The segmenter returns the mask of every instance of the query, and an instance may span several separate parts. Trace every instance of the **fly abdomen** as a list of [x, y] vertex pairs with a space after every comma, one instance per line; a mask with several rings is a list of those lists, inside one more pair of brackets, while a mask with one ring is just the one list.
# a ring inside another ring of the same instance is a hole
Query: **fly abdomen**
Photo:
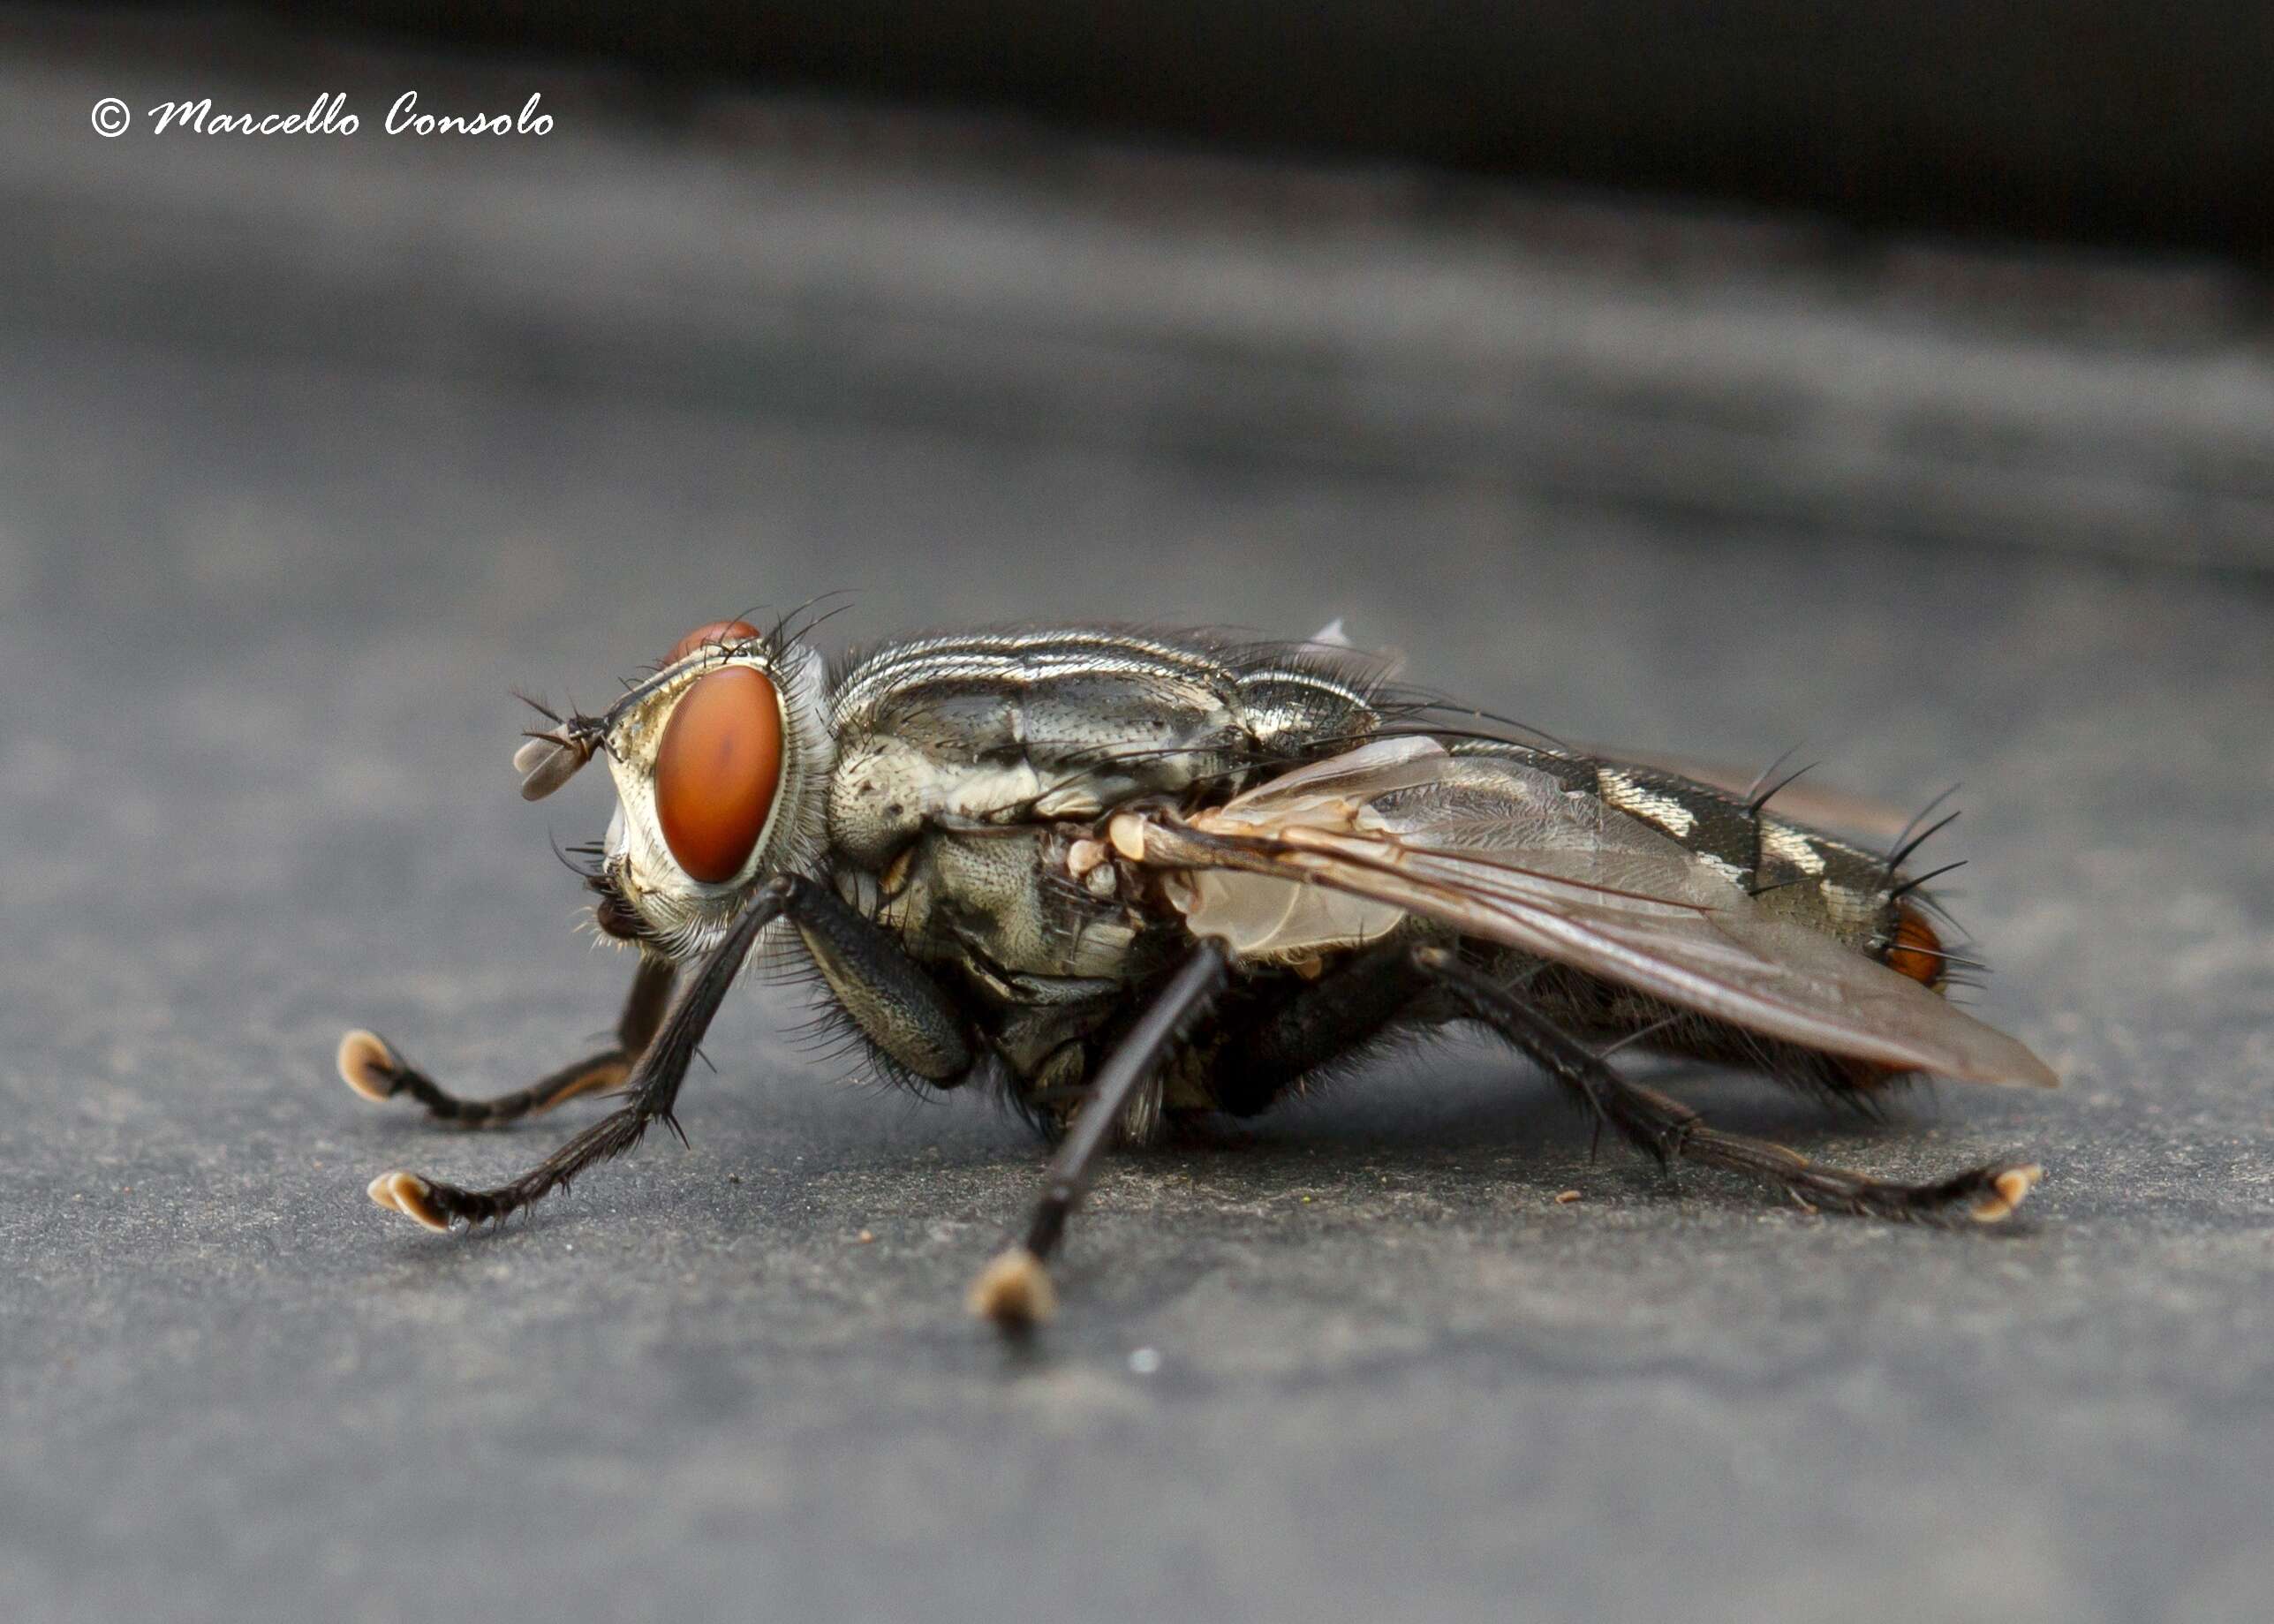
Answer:
[[1761, 915], [1808, 926], [1889, 963], [1901, 951], [1900, 972], [1935, 988], [1942, 984], [1940, 944], [1922, 916], [1900, 903], [1902, 879], [1882, 854], [1779, 816], [1762, 801], [1741, 799], [1724, 789], [1654, 767], [1515, 744], [1454, 746], [1455, 755], [1510, 755], [1561, 782], [1568, 794], [1591, 797], [1681, 845], [1715, 873], [1751, 895]]

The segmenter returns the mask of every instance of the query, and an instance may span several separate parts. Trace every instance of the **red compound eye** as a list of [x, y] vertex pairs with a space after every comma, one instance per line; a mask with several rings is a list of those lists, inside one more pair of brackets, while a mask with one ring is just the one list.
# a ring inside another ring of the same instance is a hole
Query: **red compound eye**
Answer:
[[674, 645], [664, 662], [667, 666], [675, 663], [706, 645], [735, 643], [757, 638], [759, 634], [756, 628], [741, 620], [710, 622], [692, 630]]
[[759, 837], [780, 786], [783, 751], [782, 717], [776, 690], [766, 675], [748, 666], [728, 666], [698, 678], [675, 709], [665, 729], [654, 770], [656, 805], [663, 835], [675, 858], [691, 877], [710, 884], [728, 880], [741, 870]]

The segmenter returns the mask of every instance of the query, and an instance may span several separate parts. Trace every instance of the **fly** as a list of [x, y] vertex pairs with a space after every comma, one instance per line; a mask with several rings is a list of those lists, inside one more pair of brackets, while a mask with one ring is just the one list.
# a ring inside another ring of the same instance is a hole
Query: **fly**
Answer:
[[1004, 1099], [1056, 1143], [1028, 1227], [979, 1273], [971, 1309], [1009, 1328], [1047, 1319], [1055, 1298], [1046, 1267], [1106, 1147], [1153, 1142], [1182, 1117], [1258, 1114], [1354, 1050], [1452, 1022], [1479, 1023], [1533, 1061], [1604, 1129], [1669, 1168], [1679, 1160], [1745, 1174], [1809, 1208], [1936, 1223], [2005, 1220], [2041, 1176], [2036, 1165], [2004, 1159], [1922, 1184], [1889, 1182], [1711, 1127], [1686, 1103], [1620, 1074], [1609, 1058], [1627, 1047], [1754, 1067], [1786, 1082], [1867, 1109], [1910, 1074], [2052, 1087], [2054, 1074], [2021, 1044], [1955, 1009], [1942, 994], [1964, 957], [1945, 947], [1906, 836], [1885, 855], [1779, 815], [1770, 797], [1566, 746], [1394, 683], [1386, 666], [1334, 642], [1271, 645], [1094, 625], [978, 632], [895, 641], [830, 668], [798, 631], [732, 620], [696, 628], [601, 716], [552, 717], [516, 753], [526, 798], [541, 799], [600, 755], [620, 802], [604, 840], [582, 850], [599, 930], [634, 948], [637, 965], [614, 1043], [512, 1094], [473, 1100], [449, 1091], [368, 1031], [342, 1039], [339, 1072], [367, 1099], [412, 1098], [444, 1122], [494, 1127], [603, 1089], [625, 1101], [510, 1182], [469, 1190], [403, 1170], [374, 1180], [372, 1199], [434, 1230], [502, 1220], [667, 1125], [697, 1046], [746, 962], [809, 968], [882, 1075], [925, 1093], [974, 1087]]

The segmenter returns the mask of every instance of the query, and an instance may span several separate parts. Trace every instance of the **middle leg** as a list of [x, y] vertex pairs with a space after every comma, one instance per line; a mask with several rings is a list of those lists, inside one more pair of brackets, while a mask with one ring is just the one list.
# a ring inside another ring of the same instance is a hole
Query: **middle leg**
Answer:
[[1086, 1190], [1093, 1165], [1134, 1096], [1221, 988], [1229, 972], [1229, 956], [1220, 940], [1203, 940], [1099, 1069], [1089, 1096], [1046, 1169], [1044, 1192], [1036, 1205], [1024, 1242], [999, 1253], [976, 1279], [966, 1300], [971, 1312], [1010, 1332], [1022, 1331], [1052, 1317], [1056, 1299], [1044, 1265], [1062, 1239], [1067, 1223]]

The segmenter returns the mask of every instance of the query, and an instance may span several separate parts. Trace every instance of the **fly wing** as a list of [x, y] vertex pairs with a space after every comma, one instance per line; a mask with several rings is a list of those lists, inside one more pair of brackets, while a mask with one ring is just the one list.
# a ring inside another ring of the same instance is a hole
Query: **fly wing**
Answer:
[[1935, 993], [1823, 933], [1763, 916], [1745, 890], [1679, 843], [1592, 796], [1568, 793], [1554, 778], [1506, 757], [1453, 755], [1434, 740], [1384, 739], [1296, 770], [1186, 821], [1123, 812], [1112, 823], [1113, 843], [1126, 856], [1169, 871], [1166, 888], [1197, 934], [1221, 936], [1247, 958], [1296, 960], [1382, 937], [1410, 912], [1561, 963], [1764, 1034], [1900, 1069], [1921, 1069], [1976, 1082], [2054, 1085], [2054, 1075], [2021, 1044], [1958, 1011]]

